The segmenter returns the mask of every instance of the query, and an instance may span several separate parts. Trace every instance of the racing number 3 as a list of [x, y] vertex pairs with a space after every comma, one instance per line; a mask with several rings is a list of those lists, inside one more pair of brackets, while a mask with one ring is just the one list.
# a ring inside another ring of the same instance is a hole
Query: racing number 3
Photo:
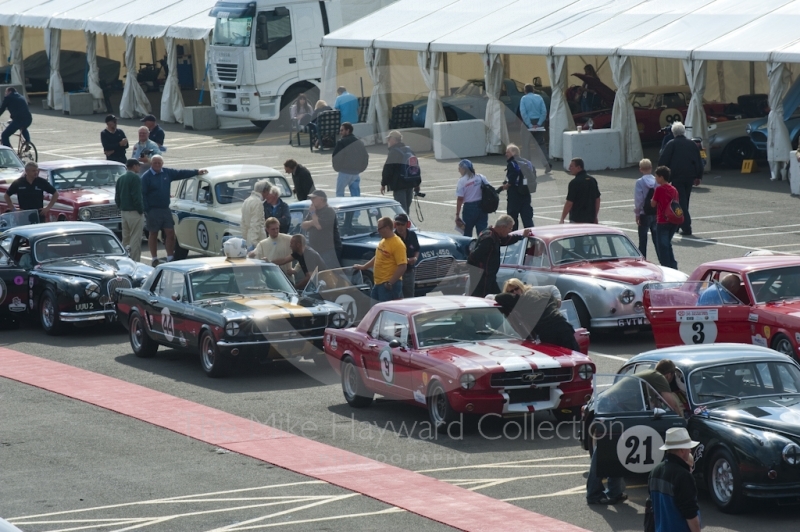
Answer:
[[703, 344], [705, 339], [704, 326], [703, 322], [694, 322], [692, 325], [692, 330], [696, 333], [692, 337], [692, 342], [695, 344]]

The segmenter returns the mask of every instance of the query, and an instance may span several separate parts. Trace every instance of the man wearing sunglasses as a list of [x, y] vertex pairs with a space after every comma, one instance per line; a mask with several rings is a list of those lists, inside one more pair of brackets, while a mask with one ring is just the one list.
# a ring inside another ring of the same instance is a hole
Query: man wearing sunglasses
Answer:
[[403, 276], [407, 268], [406, 247], [402, 239], [393, 232], [394, 224], [393, 220], [388, 217], [378, 219], [377, 226], [378, 232], [382, 239], [379, 243], [374, 257], [367, 263], [362, 265], [354, 265], [354, 270], [364, 270], [373, 268], [373, 278], [374, 284], [371, 296], [375, 302], [380, 302], [403, 299]]

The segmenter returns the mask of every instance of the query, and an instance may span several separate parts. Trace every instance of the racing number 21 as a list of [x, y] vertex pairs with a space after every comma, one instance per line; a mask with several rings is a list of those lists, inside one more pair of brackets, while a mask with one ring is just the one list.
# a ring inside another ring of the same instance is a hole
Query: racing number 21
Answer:
[[626, 439], [625, 444], [627, 448], [631, 449], [630, 453], [626, 456], [625, 464], [640, 464], [641, 454], [639, 450], [641, 444], [645, 449], [643, 465], [649, 465], [654, 463], [652, 454], [653, 442], [652, 436], [648, 436], [642, 440], [636, 435], [631, 435]]

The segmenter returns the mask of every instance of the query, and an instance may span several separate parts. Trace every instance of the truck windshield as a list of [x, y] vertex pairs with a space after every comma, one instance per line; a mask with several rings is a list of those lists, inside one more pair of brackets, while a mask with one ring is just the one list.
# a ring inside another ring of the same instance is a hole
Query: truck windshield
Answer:
[[235, 13], [229, 13], [221, 12], [217, 19], [213, 36], [213, 44], [223, 46], [247, 47], [250, 43], [253, 20], [252, 16], [247, 14], [241, 17], [235, 17]]

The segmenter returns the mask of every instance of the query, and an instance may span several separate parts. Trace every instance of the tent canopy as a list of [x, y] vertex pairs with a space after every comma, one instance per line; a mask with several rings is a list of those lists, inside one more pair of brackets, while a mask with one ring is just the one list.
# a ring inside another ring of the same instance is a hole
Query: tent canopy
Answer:
[[58, 2], [49, 1], [33, 6], [29, 9], [22, 11], [12, 18], [9, 25], [14, 25], [41, 28], [45, 28], [52, 17], [61, 14], [68, 13], [81, 5], [89, 3], [92, 0], [66, 0]]
[[616, 0], [496, 0], [491, 9], [474, 0], [401, 0], [324, 37], [323, 46], [362, 48], [369, 47], [422, 51], [488, 53], [531, 55], [624, 55], [657, 58], [800, 62], [800, 38], [796, 30], [800, 17], [800, 0]]
[[176, 32], [171, 32], [169, 36], [181, 39], [200, 40], [214, 27], [216, 18], [207, 15], [217, 0], [181, 0], [173, 4], [151, 13], [129, 24], [124, 32], [135, 37], [150, 38], [159, 38], [165, 36], [171, 28], [175, 28]]

